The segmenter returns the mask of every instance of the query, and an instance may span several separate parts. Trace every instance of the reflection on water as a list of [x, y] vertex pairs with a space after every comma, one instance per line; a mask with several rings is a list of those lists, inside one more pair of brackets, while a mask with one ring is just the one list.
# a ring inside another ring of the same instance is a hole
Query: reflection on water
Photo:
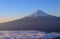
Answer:
[[0, 31], [0, 39], [50, 39], [60, 36], [60, 33], [52, 32], [53, 33], [48, 33], [37, 31], [31, 30], [27, 31], [29, 30], [21, 30], [19, 31]]

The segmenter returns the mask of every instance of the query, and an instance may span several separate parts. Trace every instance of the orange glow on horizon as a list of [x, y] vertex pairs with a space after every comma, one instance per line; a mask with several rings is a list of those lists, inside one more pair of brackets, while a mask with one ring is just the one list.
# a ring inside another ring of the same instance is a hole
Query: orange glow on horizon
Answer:
[[20, 18], [22, 17], [13, 17], [11, 18], [0, 18], [0, 23], [3, 23], [15, 20]]

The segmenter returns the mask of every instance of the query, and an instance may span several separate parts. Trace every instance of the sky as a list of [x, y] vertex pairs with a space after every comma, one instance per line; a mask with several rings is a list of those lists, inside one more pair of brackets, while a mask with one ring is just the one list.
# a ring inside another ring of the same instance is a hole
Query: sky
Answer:
[[[35, 11], [40, 10], [41, 10], [49, 14], [60, 17], [60, 0], [0, 0], [0, 22], [6, 22], [7, 21], [16, 19], [21, 18], [28, 15], [29, 14], [30, 14]], [[2, 21], [2, 19], [3, 19], [3, 20]]]

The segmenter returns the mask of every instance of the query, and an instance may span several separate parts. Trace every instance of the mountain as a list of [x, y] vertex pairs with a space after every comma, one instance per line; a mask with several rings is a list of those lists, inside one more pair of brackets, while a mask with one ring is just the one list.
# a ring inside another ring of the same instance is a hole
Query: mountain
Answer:
[[60, 32], [60, 17], [53, 16], [46, 13], [40, 10], [37, 11], [32, 13], [32, 14], [21, 19], [18, 19], [13, 21], [0, 24], [0, 30], [34, 30], [47, 32]]

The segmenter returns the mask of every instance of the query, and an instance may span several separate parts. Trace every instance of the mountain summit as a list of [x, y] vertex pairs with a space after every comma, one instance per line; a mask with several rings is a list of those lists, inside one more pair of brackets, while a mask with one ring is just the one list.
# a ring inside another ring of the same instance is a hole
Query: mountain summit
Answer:
[[34, 12], [30, 15], [27, 17], [33, 17], [44, 16], [50, 16], [48, 14], [40, 10], [36, 10], [38, 11]]

